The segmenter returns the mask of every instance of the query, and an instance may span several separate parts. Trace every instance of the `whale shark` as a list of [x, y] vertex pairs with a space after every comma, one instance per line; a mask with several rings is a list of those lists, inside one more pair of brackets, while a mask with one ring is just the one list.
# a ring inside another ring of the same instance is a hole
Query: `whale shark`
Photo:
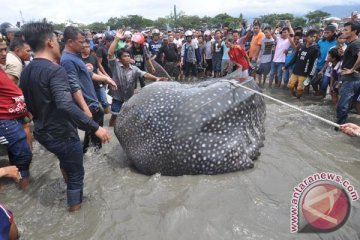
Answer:
[[[123, 104], [120, 114], [117, 118], [114, 130], [116, 136], [125, 152], [129, 162], [141, 173], [149, 175], [158, 173], [171, 176], [206, 174], [207, 175], [219, 174], [254, 168], [254, 162], [260, 154], [260, 148], [264, 146], [265, 134], [264, 124], [266, 112], [264, 98], [255, 93], [236, 86], [240, 83], [236, 80], [220, 79], [215, 79], [191, 84], [183, 84], [176, 82], [155, 82], [145, 87]], [[254, 80], [250, 78], [242, 83], [245, 87], [260, 91]]]

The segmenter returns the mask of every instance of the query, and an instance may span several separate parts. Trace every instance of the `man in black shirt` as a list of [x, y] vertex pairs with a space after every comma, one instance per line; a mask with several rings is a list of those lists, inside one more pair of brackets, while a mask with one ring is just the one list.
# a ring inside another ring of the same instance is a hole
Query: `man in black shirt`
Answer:
[[342, 84], [339, 93], [340, 97], [338, 103], [336, 111], [337, 111], [337, 123], [342, 124], [346, 122], [350, 103], [354, 95], [360, 88], [360, 40], [358, 39], [358, 35], [360, 31], [360, 24], [352, 22], [349, 22], [344, 24], [343, 36], [347, 39], [348, 43], [349, 43], [344, 53], [342, 66], [341, 77]]
[[307, 78], [314, 76], [316, 68], [316, 60], [319, 55], [319, 50], [315, 42], [317, 35], [317, 31], [311, 28], [306, 34], [306, 44], [302, 45], [293, 58], [293, 59], [282, 68], [284, 70], [290, 66], [294, 64], [293, 72], [290, 78], [287, 86], [291, 91], [293, 95], [300, 99], [303, 93], [305, 87], [304, 83]]
[[[97, 59], [91, 54], [90, 44], [88, 39], [87, 38], [83, 44], [83, 48], [81, 52], [81, 57], [82, 59], [89, 71], [99, 74], [99, 71]], [[95, 84], [98, 85], [99, 85], [99, 83], [95, 81], [94, 84], [95, 89]]]
[[[98, 66], [98, 63], [96, 58], [92, 53], [91, 49], [90, 48], [90, 42], [87, 38], [83, 44], [83, 48], [81, 52], [81, 57], [83, 61], [88, 69], [90, 71], [99, 75], [106, 77], [106, 76], [102, 74]], [[93, 85], [98, 99], [101, 104], [105, 114], [109, 114], [110, 112], [110, 105], [107, 100], [107, 97], [105, 87], [106, 82], [93, 81]]]
[[104, 44], [99, 45], [98, 49], [96, 50], [96, 54], [100, 71], [105, 75], [111, 78], [112, 77], [112, 73], [108, 62], [108, 50], [114, 38], [113, 36], [109, 34], [105, 34], [104, 39]]
[[96, 136], [100, 138], [103, 143], [109, 142], [110, 138], [109, 133], [105, 129], [101, 127], [82, 111], [74, 102], [72, 96], [66, 71], [60, 66], [54, 63], [55, 59], [60, 59], [60, 53], [59, 44], [54, 33], [54, 30], [51, 24], [40, 22], [35, 22], [24, 25], [23, 30], [25, 39], [31, 47], [35, 54], [35, 58], [24, 70], [20, 78], [20, 86], [23, 92], [28, 109], [33, 115], [34, 127], [34, 135], [37, 140], [51, 152], [57, 156], [60, 162], [60, 167], [67, 185], [67, 200], [69, 207], [69, 211], [75, 211], [80, 209], [82, 200], [84, 172], [83, 161], [83, 153], [82, 146], [77, 131], [77, 127], [83, 130], [91, 130], [95, 132]]
[[164, 67], [170, 76], [175, 78], [175, 80], [177, 80], [180, 73], [180, 69], [179, 66], [180, 64], [179, 59], [179, 55], [177, 47], [175, 43], [171, 42], [170, 43], [168, 37], [166, 34], [163, 38], [163, 45], [161, 46], [157, 55], [162, 56], [163, 53], [164, 57]]

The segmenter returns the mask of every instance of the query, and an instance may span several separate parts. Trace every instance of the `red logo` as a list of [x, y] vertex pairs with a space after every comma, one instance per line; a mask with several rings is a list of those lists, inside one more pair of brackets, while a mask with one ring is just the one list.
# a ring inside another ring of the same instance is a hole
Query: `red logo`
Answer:
[[314, 186], [309, 189], [306, 193], [302, 200], [301, 206], [304, 217], [308, 224], [313, 230], [321, 232], [329, 232], [334, 231], [341, 227], [346, 221], [349, 215], [350, 211], [350, 202], [348, 197], [344, 190], [334, 185], [327, 183], [322, 183]]

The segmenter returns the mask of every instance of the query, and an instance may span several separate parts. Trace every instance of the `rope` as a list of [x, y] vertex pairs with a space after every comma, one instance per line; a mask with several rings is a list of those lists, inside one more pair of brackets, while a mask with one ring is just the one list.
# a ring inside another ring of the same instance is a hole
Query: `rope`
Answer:
[[[242, 84], [238, 84], [228, 81], [230, 80], [226, 80], [224, 81], [228, 82], [236, 87], [241, 87], [252, 92], [276, 102], [286, 106], [290, 108], [294, 109], [303, 113], [317, 119], [330, 125], [335, 127], [340, 128], [340, 125], [336, 123], [324, 118], [307, 111], [295, 106], [291, 105], [287, 103], [272, 97], [264, 94], [260, 92], [245, 86]], [[360, 132], [354, 132], [354, 135], [360, 137]]]

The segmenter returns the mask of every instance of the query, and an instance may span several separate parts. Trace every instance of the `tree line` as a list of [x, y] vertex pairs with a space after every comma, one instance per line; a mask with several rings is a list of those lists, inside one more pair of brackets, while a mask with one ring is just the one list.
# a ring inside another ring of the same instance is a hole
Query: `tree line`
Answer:
[[[234, 29], [238, 29], [241, 25], [246, 26], [246, 20], [243, 14], [241, 14], [237, 17], [233, 17], [226, 13], [221, 13], [213, 17], [206, 16], [200, 17], [197, 15], [187, 15], [182, 11], [175, 17], [173, 13], [164, 17], [160, 17], [155, 20], [148, 19], [138, 15], [129, 15], [109, 18], [106, 22], [95, 22], [88, 24], [76, 23], [81, 29], [87, 29], [98, 32], [99, 31], [105, 31], [109, 26], [111, 30], [117, 29], [125, 26], [130, 28], [139, 30], [148, 27], [155, 27], [161, 29], [165, 29], [169, 28], [174, 29], [178, 28], [189, 29], [199, 29], [220, 28], [225, 24]], [[274, 27], [282, 20], [290, 20], [293, 27], [300, 26], [319, 25], [323, 19], [330, 16], [332, 14], [319, 10], [308, 12], [304, 17], [300, 16], [294, 16], [293, 14], [289, 13], [276, 14], [276, 13], [259, 16], [257, 19], [263, 24], [266, 24]], [[68, 25], [75, 24], [73, 21], [69, 20], [63, 23], [53, 23], [55, 29], [61, 31]]]

